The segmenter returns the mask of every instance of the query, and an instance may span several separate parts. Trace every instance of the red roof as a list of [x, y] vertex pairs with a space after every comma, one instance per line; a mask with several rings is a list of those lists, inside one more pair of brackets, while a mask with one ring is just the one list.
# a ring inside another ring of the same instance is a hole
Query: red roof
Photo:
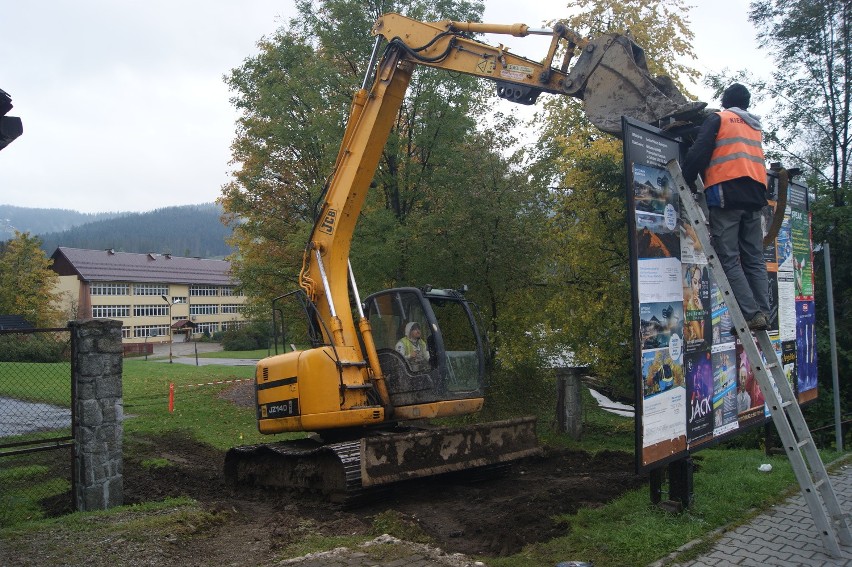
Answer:
[[114, 281], [187, 284], [233, 285], [238, 284], [230, 275], [230, 261], [181, 257], [168, 254], [146, 254], [115, 252], [111, 250], [94, 250], [60, 247], [52, 254], [53, 268], [59, 275], [77, 275], [84, 281]]

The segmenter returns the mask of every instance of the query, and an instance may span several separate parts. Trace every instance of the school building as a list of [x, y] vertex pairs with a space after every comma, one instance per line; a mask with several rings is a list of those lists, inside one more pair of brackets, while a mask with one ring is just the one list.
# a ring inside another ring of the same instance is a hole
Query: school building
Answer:
[[241, 326], [245, 321], [242, 312], [245, 299], [236, 289], [237, 282], [230, 275], [230, 261], [182, 257], [169, 254], [144, 254], [60, 247], [52, 254], [53, 270], [59, 275], [61, 295], [66, 303], [63, 307], [76, 319], [105, 318], [122, 321], [122, 336], [125, 344], [168, 341], [170, 336], [176, 342]]

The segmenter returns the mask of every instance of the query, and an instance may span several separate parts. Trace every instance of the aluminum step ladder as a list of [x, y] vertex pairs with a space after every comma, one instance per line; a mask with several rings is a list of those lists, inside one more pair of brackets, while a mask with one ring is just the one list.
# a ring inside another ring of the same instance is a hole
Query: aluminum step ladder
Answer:
[[[840, 545], [852, 545], [850, 530], [850, 514], [842, 512], [836, 495], [791, 386], [787, 379], [767, 331], [749, 332], [745, 318], [735, 298], [720, 261], [711, 245], [707, 222], [703, 211], [684, 179], [678, 161], [672, 160], [666, 165], [679, 194], [682, 210], [693, 227], [705, 252], [713, 277], [722, 293], [743, 348], [763, 393], [768, 407], [816, 527], [820, 533], [826, 550], [834, 557], [842, 557]], [[703, 195], [703, 188], [700, 177], [696, 184]]]

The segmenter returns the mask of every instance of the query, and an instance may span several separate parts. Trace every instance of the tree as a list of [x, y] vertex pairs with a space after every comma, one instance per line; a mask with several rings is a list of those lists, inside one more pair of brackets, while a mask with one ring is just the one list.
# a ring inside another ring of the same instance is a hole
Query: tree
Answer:
[[[594, 129], [585, 117], [579, 101], [561, 97], [547, 101], [543, 117], [544, 127], [539, 137], [534, 172], [540, 183], [554, 180], [555, 209], [549, 223], [551, 250], [555, 260], [547, 278], [549, 293], [542, 336], [546, 338], [550, 353], [554, 355], [570, 350], [576, 364], [587, 366], [626, 396], [632, 392], [631, 312], [623, 166], [621, 142]], [[661, 2], [637, 0], [614, 4], [597, 0], [581, 1], [576, 14], [567, 20], [568, 26], [585, 35], [593, 36], [603, 32], [629, 30], [635, 41], [645, 49], [651, 74], [668, 74], [681, 89], [683, 80], [698, 74], [683, 62], [694, 57], [686, 12], [688, 7], [680, 0]]]
[[[220, 200], [225, 209], [225, 220], [234, 229], [231, 244], [240, 250], [232, 257], [234, 269], [248, 295], [265, 308], [269, 299], [294, 288], [305, 244], [322, 202], [323, 190], [332, 170], [349, 111], [351, 97], [363, 79], [373, 42], [369, 29], [377, 16], [386, 11], [404, 11], [395, 2], [356, 2], [352, 0], [328, 0], [321, 2], [300, 1], [297, 5], [299, 15], [271, 38], [259, 42], [260, 52], [225, 78], [235, 95], [232, 101], [243, 113], [233, 147], [233, 160], [240, 165], [233, 182], [225, 186]], [[351, 254], [364, 290], [375, 289], [390, 279], [406, 279], [411, 256], [407, 247], [405, 224], [410, 213], [422, 209], [434, 171], [445, 162], [454, 141], [476, 126], [466, 113], [479, 90], [469, 77], [443, 77], [444, 84], [456, 83], [453, 88], [435, 88], [435, 72], [417, 70], [375, 178], [376, 189], [371, 192]], [[483, 6], [475, 2], [407, 2], [405, 12], [424, 19], [477, 19]], [[381, 266], [381, 276], [371, 267]]]
[[36, 327], [49, 327], [58, 325], [61, 315], [60, 304], [60, 294], [56, 290], [58, 283], [58, 275], [50, 269], [52, 262], [41, 249], [41, 241], [27, 232], [21, 233], [16, 230], [14, 239], [7, 242], [5, 248], [0, 256], [0, 313], [17, 315], [21, 316]]

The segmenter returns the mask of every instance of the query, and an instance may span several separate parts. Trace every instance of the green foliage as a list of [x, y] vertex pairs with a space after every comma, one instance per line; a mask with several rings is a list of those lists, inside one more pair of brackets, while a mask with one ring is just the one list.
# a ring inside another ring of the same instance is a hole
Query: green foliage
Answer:
[[[533, 173], [540, 184], [557, 180], [552, 194], [554, 213], [549, 220], [544, 245], [553, 261], [543, 277], [546, 285], [540, 311], [528, 314], [528, 322], [519, 326], [534, 330], [531, 336], [516, 341], [518, 349], [533, 352], [532, 342], [541, 339], [545, 356], [558, 356], [571, 352], [575, 364], [590, 367], [593, 374], [600, 377], [619, 395], [632, 397], [631, 304], [623, 168], [621, 142], [600, 133], [589, 124], [578, 101], [564, 97], [548, 101], [545, 106], [544, 123], [537, 145]], [[649, 67], [653, 74], [669, 74], [678, 85], [698, 73], [683, 62], [694, 57], [686, 12], [688, 8], [682, 1], [656, 2], [637, 0], [615, 4], [596, 0], [579, 2], [577, 14], [568, 19], [569, 27], [591, 36], [604, 32], [629, 30], [637, 43], [645, 49]]]
[[770, 98], [773, 105], [768, 121], [767, 133], [771, 147], [786, 161], [793, 160], [807, 166], [811, 172], [830, 185], [831, 200], [835, 206], [844, 206], [847, 201], [842, 193], [849, 180], [852, 143], [848, 131], [852, 109], [849, 90], [852, 73], [849, 61], [852, 56], [852, 15], [847, 2], [835, 0], [759, 0], [751, 3], [750, 21], [757, 27], [761, 47], [769, 52], [778, 65], [769, 81], [756, 81], [754, 86]]
[[0, 362], [26, 362], [39, 363], [70, 362], [70, 344], [68, 340], [62, 341], [56, 339], [52, 334], [20, 334], [0, 335]]
[[252, 324], [224, 332], [222, 338], [222, 345], [225, 350], [232, 351], [250, 351], [268, 348], [270, 340], [268, 325], [258, 324]]
[[15, 238], [7, 242], [0, 255], [0, 314], [19, 315], [36, 327], [46, 328], [61, 325], [60, 296], [55, 289], [58, 284], [58, 275], [50, 269], [53, 261], [46, 257], [40, 247], [41, 241], [27, 232], [21, 233], [16, 231]]

